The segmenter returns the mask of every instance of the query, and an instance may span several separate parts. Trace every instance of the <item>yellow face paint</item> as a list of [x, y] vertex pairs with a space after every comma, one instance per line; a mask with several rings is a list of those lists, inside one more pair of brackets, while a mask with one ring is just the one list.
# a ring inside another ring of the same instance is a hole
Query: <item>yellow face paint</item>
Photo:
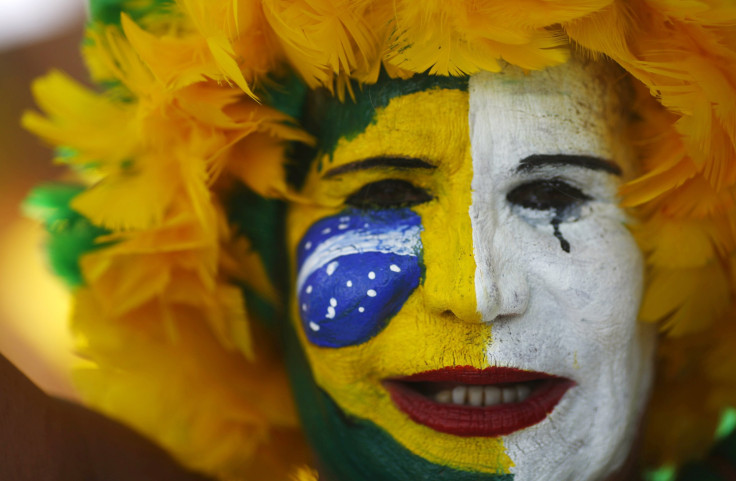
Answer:
[[[332, 156], [325, 155], [318, 170], [316, 161], [301, 193], [314, 203], [292, 206], [287, 224], [289, 248], [294, 261], [300, 240], [315, 221], [338, 214], [345, 208], [345, 199], [368, 184], [388, 179], [406, 180], [428, 192], [434, 199], [411, 208], [421, 217], [424, 279], [385, 328], [367, 342], [340, 348], [320, 347], [309, 342], [299, 322], [300, 306], [296, 299], [292, 299], [292, 319], [318, 385], [347, 413], [370, 421], [387, 432], [411, 452], [437, 464], [484, 473], [508, 473], [512, 463], [506, 454], [500, 437], [462, 437], [439, 432], [413, 421], [393, 403], [381, 381], [451, 366], [470, 366], [481, 369], [488, 366], [485, 352], [491, 337], [490, 325], [480, 323], [475, 294], [475, 266], [470, 218], [472, 163], [468, 127], [468, 93], [463, 91], [434, 89], [394, 98], [383, 108], [376, 111], [375, 121], [356, 137], [340, 141]], [[378, 157], [402, 159], [420, 159], [436, 168], [377, 167], [358, 170], [345, 170], [343, 166]], [[335, 176], [327, 173], [342, 167], [344, 172]]]

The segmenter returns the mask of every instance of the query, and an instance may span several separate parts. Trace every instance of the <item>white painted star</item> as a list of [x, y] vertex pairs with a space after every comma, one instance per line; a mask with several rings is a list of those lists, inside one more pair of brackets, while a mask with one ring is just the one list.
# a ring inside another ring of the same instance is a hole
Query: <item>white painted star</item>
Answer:
[[334, 262], [329, 263], [326, 269], [326, 271], [327, 275], [331, 276], [335, 271], [337, 268], [339, 264], [337, 261], [332, 261]]

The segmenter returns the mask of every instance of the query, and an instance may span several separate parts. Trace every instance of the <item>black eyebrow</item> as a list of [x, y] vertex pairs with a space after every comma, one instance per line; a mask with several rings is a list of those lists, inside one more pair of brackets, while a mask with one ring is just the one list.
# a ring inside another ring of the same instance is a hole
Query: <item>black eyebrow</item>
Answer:
[[375, 157], [345, 164], [334, 168], [328, 171], [324, 174], [323, 178], [331, 178], [345, 173], [352, 172], [380, 167], [385, 167], [401, 169], [435, 169], [435, 166], [423, 160], [411, 157]]
[[567, 165], [602, 171], [618, 176], [622, 176], [622, 171], [619, 165], [607, 159], [592, 156], [582, 155], [558, 154], [535, 154], [522, 159], [516, 169], [517, 172], [528, 172], [546, 166]]

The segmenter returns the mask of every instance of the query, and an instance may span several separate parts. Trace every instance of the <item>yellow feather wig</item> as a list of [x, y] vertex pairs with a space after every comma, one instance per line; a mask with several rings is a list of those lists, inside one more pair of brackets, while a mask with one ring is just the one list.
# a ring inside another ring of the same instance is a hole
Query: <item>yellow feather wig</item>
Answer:
[[277, 80], [294, 71], [309, 88], [325, 87], [341, 98], [351, 93], [351, 82], [374, 83], [382, 69], [392, 77], [409, 78], [417, 72], [452, 76], [499, 70], [502, 61], [533, 71], [565, 62], [573, 49], [579, 55], [613, 59], [637, 81], [639, 122], [632, 133], [642, 174], [621, 188], [623, 201], [642, 221], [633, 231], [647, 259], [647, 286], [640, 319], [661, 326], [658, 371], [645, 439], [645, 457], [650, 464], [683, 463], [708, 449], [722, 409], [736, 404], [736, 5], [727, 0], [483, 0], [456, 2], [431, 0], [119, 0], [117, 10], [94, 5], [83, 50], [92, 78], [106, 89], [93, 91], [55, 71], [37, 81], [33, 89], [42, 114], [26, 113], [23, 125], [59, 149], [58, 161], [69, 165], [88, 187], [72, 199], [70, 207], [104, 231], [94, 238], [95, 247], [80, 258], [81, 282], [75, 287], [72, 326], [79, 352], [96, 366], [77, 372], [78, 385], [91, 405], [134, 426], [172, 452], [183, 464], [224, 480], [313, 480], [317, 474], [302, 466], [309, 460], [278, 353], [242, 294], [242, 285], [278, 306], [280, 296], [256, 250], [233, 230], [226, 216], [225, 199], [234, 178], [262, 197], [287, 199], [299, 197], [283, 180], [287, 142], [313, 143], [292, 117], [258, 98], [261, 87], [283, 88]]

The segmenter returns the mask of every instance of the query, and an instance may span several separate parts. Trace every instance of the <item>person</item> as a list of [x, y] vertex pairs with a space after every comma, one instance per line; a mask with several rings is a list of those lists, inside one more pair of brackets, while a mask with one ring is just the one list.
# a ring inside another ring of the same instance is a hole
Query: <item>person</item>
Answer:
[[[249, 1], [211, 2], [188, 0], [173, 5], [156, 2], [93, 2], [86, 53], [94, 79], [109, 89], [96, 94], [55, 73], [38, 81], [34, 90], [46, 116], [27, 114], [24, 125], [64, 149], [59, 158], [76, 167], [86, 186], [40, 188], [28, 201], [45, 215], [53, 239], [72, 239], [72, 248], [53, 262], [74, 286], [73, 326], [82, 351], [97, 367], [78, 374], [81, 389], [93, 406], [151, 436], [188, 467], [222, 479], [286, 479], [301, 464], [318, 466], [321, 479], [582, 479], [632, 479], [641, 463], [682, 463], [706, 451], [722, 409], [733, 402], [732, 311], [734, 119], [730, 10], [719, 5], [677, 6], [643, 1], [553, 3], [532, 8], [516, 2], [418, 5], [408, 1], [358, 3]], [[294, 391], [288, 390], [283, 361]], [[302, 480], [317, 475], [302, 469]]]
[[[656, 335], [653, 326], [637, 324], [643, 273], [642, 259], [617, 200], [617, 185], [631, 168], [631, 150], [625, 148], [624, 86], [614, 85], [621, 78], [596, 63], [570, 62], [530, 74], [511, 68], [462, 80], [420, 76], [405, 80], [382, 79], [357, 94], [354, 106], [322, 98], [312, 114], [321, 155], [309, 171], [300, 193], [311, 202], [293, 202], [287, 219], [287, 246], [295, 272], [291, 316], [307, 361], [292, 367], [294, 380], [311, 376], [321, 391], [295, 389], [309, 438], [332, 474], [327, 479], [464, 479], [471, 476], [514, 474], [514, 480], [559, 479], [607, 479], [628, 457], [649, 392]], [[332, 111], [366, 107], [374, 109], [371, 124], [328, 126], [340, 130], [338, 143], [327, 145], [318, 128], [333, 119]]]

